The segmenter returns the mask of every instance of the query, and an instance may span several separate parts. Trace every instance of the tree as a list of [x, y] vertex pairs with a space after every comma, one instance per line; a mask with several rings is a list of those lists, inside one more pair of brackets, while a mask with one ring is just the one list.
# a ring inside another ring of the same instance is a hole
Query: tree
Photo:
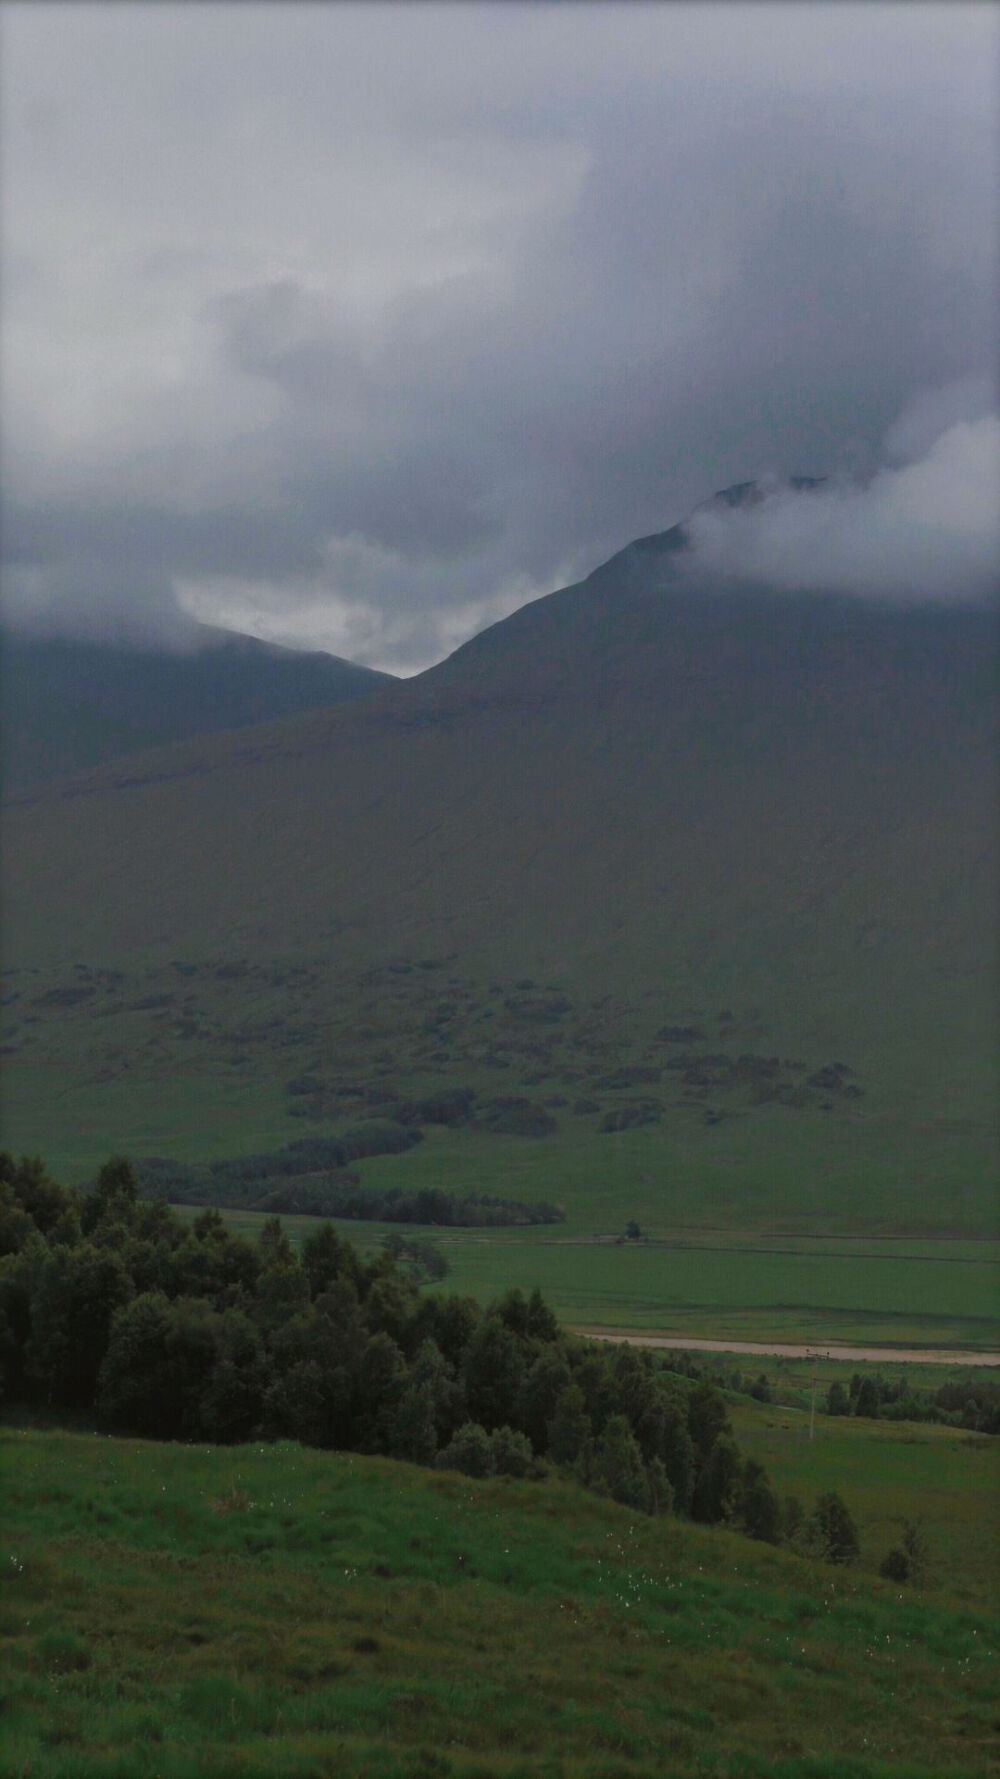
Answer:
[[648, 1466], [646, 1471], [648, 1494], [648, 1511], [654, 1517], [667, 1514], [674, 1508], [674, 1492], [662, 1460], [658, 1457], [654, 1457]]
[[879, 1566], [879, 1574], [884, 1578], [899, 1583], [906, 1583], [910, 1578], [909, 1564], [905, 1553], [900, 1547], [892, 1547], [883, 1559]]
[[832, 1564], [847, 1565], [856, 1560], [860, 1551], [857, 1529], [849, 1511], [837, 1492], [828, 1492], [819, 1498], [812, 1513], [810, 1527], [813, 1536], [826, 1560]]
[[[12, 1200], [43, 1235], [50, 1238], [62, 1219], [69, 1214], [75, 1215], [76, 1195], [65, 1190], [48, 1174], [40, 1156], [24, 1156], [16, 1163], [10, 1154], [3, 1152], [0, 1156], [0, 1187], [8, 1189]], [[0, 1247], [0, 1253], [14, 1251], [11, 1247]]]
[[337, 1279], [346, 1274], [356, 1286], [358, 1282], [357, 1256], [354, 1249], [340, 1238], [333, 1224], [325, 1222], [307, 1236], [300, 1251], [301, 1263], [308, 1279], [311, 1296], [316, 1299]]
[[595, 1486], [622, 1504], [644, 1509], [648, 1507], [649, 1491], [641, 1451], [625, 1415], [615, 1415], [609, 1418], [596, 1449], [592, 1475]]
[[130, 1223], [138, 1200], [138, 1185], [134, 1170], [127, 1157], [113, 1156], [103, 1165], [92, 1190], [84, 1196], [81, 1221], [84, 1232], [90, 1234], [102, 1224]]
[[490, 1315], [480, 1324], [466, 1350], [464, 1362], [464, 1378], [469, 1414], [489, 1430], [514, 1421], [517, 1396], [524, 1375], [525, 1365], [522, 1343], [497, 1315]]
[[628, 1221], [626, 1228], [626, 1239], [630, 1241], [640, 1241], [642, 1234], [641, 1228], [638, 1222], [633, 1219]]
[[315, 1359], [296, 1362], [283, 1377], [274, 1381], [266, 1393], [263, 1408], [263, 1425], [267, 1438], [291, 1438], [315, 1447], [329, 1444], [329, 1401], [323, 1373]]
[[918, 1524], [905, 1519], [902, 1543], [909, 1567], [910, 1577], [918, 1585], [925, 1581], [929, 1559], [929, 1550]]
[[707, 1460], [703, 1462], [697, 1477], [692, 1505], [693, 1516], [705, 1523], [714, 1524], [734, 1518], [738, 1511], [741, 1489], [741, 1462], [738, 1448], [730, 1437], [724, 1433], [715, 1440]]
[[534, 1456], [531, 1443], [525, 1434], [508, 1426], [503, 1426], [493, 1431], [491, 1445], [495, 1474], [516, 1478], [524, 1478], [530, 1471]]
[[696, 1472], [696, 1452], [684, 1415], [674, 1403], [668, 1400], [665, 1404], [661, 1447], [663, 1460], [673, 1493], [676, 1510], [685, 1514], [690, 1511]]
[[419, 1464], [431, 1464], [438, 1448], [433, 1387], [429, 1382], [416, 1383], [411, 1380], [397, 1403], [388, 1428], [388, 1449], [391, 1455]]
[[716, 1440], [724, 1433], [729, 1431], [728, 1415], [724, 1399], [712, 1383], [705, 1378], [697, 1384], [690, 1397], [688, 1405], [688, 1427], [700, 1459], [706, 1462]]
[[879, 1566], [879, 1572], [884, 1578], [903, 1583], [909, 1582], [918, 1585], [925, 1580], [928, 1554], [927, 1547], [917, 1525], [907, 1519], [903, 1521], [904, 1528], [901, 1545], [890, 1550]]
[[98, 1381], [97, 1400], [99, 1414], [107, 1425], [142, 1435], [163, 1438], [195, 1438], [202, 1434], [201, 1403], [222, 1348], [222, 1318], [202, 1301], [185, 1298], [171, 1304], [162, 1293], [146, 1293], [129, 1304], [117, 1314]]
[[835, 1416], [848, 1415], [851, 1411], [850, 1400], [842, 1382], [834, 1381], [829, 1387], [826, 1400], [826, 1411], [828, 1415]]
[[404, 1357], [400, 1349], [387, 1333], [380, 1331], [370, 1338], [363, 1353], [358, 1381], [358, 1394], [362, 1408], [357, 1429], [359, 1449], [374, 1452], [388, 1450], [393, 1424], [400, 1400], [406, 1389], [407, 1370]]
[[861, 1381], [856, 1397], [854, 1411], [855, 1415], [873, 1418], [878, 1417], [880, 1404], [880, 1394], [876, 1383], [871, 1377], [865, 1377]]
[[430, 1394], [437, 1445], [446, 1444], [456, 1427], [466, 1418], [463, 1392], [456, 1376], [454, 1368], [445, 1358], [433, 1340], [426, 1339], [421, 1344], [411, 1365], [410, 1374], [410, 1386], [419, 1389], [426, 1387]]
[[517, 1423], [528, 1435], [536, 1452], [543, 1453], [548, 1449], [548, 1426], [554, 1415], [557, 1401], [562, 1393], [570, 1384], [569, 1368], [563, 1353], [557, 1348], [550, 1347], [542, 1352], [525, 1376], [518, 1392], [517, 1403]]
[[527, 1321], [527, 1332], [530, 1338], [548, 1344], [555, 1342], [559, 1337], [561, 1330], [554, 1314], [545, 1301], [539, 1288], [535, 1287], [532, 1291], [528, 1302]]
[[568, 1383], [555, 1401], [552, 1417], [547, 1426], [547, 1442], [549, 1454], [557, 1464], [568, 1466], [575, 1465], [593, 1438], [593, 1431], [582, 1391], [576, 1383]]
[[46, 1248], [34, 1280], [30, 1300], [30, 1331], [24, 1349], [26, 1379], [43, 1402], [81, 1409], [89, 1408], [93, 1401], [98, 1374], [108, 1346], [114, 1313], [133, 1296], [133, 1284], [119, 1254], [86, 1242], [71, 1248]]
[[756, 1460], [748, 1459], [743, 1467], [741, 1514], [746, 1531], [750, 1537], [773, 1544], [779, 1542], [781, 1513], [778, 1497], [764, 1467]]
[[382, 1333], [388, 1336], [400, 1347], [408, 1348], [408, 1332], [412, 1329], [418, 1298], [415, 1287], [400, 1274], [393, 1272], [376, 1278], [369, 1291], [364, 1306], [364, 1320], [372, 1335]]
[[481, 1424], [469, 1421], [458, 1428], [448, 1445], [438, 1453], [435, 1461], [437, 1467], [456, 1470], [472, 1477], [483, 1478], [493, 1475], [495, 1462], [493, 1448], [489, 1433]]

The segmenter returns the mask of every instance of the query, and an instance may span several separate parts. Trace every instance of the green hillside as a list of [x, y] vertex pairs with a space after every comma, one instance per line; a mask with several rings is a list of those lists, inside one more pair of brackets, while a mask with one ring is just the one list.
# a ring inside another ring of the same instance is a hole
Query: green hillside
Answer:
[[212, 733], [369, 695], [392, 678], [330, 655], [288, 649], [194, 624], [186, 648], [179, 651], [53, 638], [33, 638], [9, 632], [0, 640], [0, 688], [2, 692], [2, 772], [6, 791], [15, 791], [92, 767], [108, 759], [202, 733]]
[[[989, 1494], [962, 1486], [968, 1436], [937, 1428], [859, 1431], [857, 1423], [825, 1422], [810, 1472], [799, 1440], [790, 1473], [807, 1504], [842, 1473], [837, 1449], [866, 1446], [869, 1470], [891, 1456], [891, 1487], [862, 1522], [862, 1567], [842, 1570], [725, 1531], [648, 1518], [561, 1482], [488, 1481], [286, 1444], [213, 1449], [12, 1428], [4, 1430], [6, 1769], [46, 1779], [264, 1779], [264, 1775], [362, 1775], [375, 1779], [619, 1779], [699, 1774], [702, 1779], [982, 1779], [996, 1770], [995, 1623], [989, 1617], [990, 1572], [976, 1553], [989, 1526]], [[903, 1515], [930, 1504], [931, 1592], [877, 1579], [876, 1565]], [[782, 1453], [760, 1410], [761, 1437], [779, 1464]], [[996, 1443], [980, 1439], [973, 1460], [978, 1476]], [[748, 1410], [740, 1437], [754, 1437]]]
[[[360, 1163], [361, 1179], [556, 1200], [572, 1234], [619, 1230], [629, 1215], [665, 1234], [678, 1225], [983, 1236], [995, 1228], [995, 883], [994, 614], [970, 608], [894, 606], [693, 585], [676, 571], [677, 533], [636, 544], [584, 583], [522, 609], [434, 669], [367, 702], [165, 749], [12, 802], [5, 814], [5, 1141], [44, 1150], [67, 1177], [83, 1179], [111, 1148], [190, 1161], [277, 1148], [309, 1132], [333, 1132], [442, 1089], [470, 1089], [476, 1106], [465, 1122], [427, 1128], [415, 1149]], [[519, 1135], [514, 1101], [537, 1131]]]

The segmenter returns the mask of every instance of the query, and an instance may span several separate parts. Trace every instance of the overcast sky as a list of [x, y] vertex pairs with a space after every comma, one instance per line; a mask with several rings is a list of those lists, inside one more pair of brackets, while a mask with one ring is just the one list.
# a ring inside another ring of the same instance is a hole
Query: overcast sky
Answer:
[[765, 474], [873, 475], [922, 457], [982, 494], [995, 376], [997, 281], [997, 9], [986, 4], [559, 4], [54, 5], [7, 0], [0, 10], [4, 587], [12, 620], [77, 633], [176, 638], [183, 611], [280, 640], [308, 642], [393, 671], [412, 673], [527, 599], [580, 577], [634, 537], [667, 528], [718, 487]]

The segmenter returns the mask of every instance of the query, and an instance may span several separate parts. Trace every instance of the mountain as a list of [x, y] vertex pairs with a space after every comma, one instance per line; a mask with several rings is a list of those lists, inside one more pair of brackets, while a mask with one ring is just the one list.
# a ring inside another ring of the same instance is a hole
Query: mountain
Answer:
[[455, 1171], [516, 1169], [526, 1190], [596, 1206], [615, 1168], [643, 1217], [694, 1204], [756, 1218], [883, 1228], [987, 1229], [994, 1136], [996, 810], [994, 701], [995, 613], [971, 606], [886, 604], [695, 581], [680, 565], [687, 535], [678, 527], [631, 545], [580, 584], [528, 605], [416, 679], [384, 687], [365, 701], [138, 755], [12, 803], [6, 814], [5, 942], [11, 1029], [5, 1068], [8, 1140], [88, 1160], [102, 1144], [191, 1157], [287, 1142], [303, 1116], [333, 1123], [404, 1094], [469, 1084], [483, 1097], [545, 1101], [556, 1132], [548, 1144], [456, 1150]]
[[182, 652], [6, 634], [0, 647], [3, 721], [3, 773], [6, 790], [15, 791], [91, 767], [111, 758], [137, 750], [366, 696], [392, 677], [325, 654], [286, 649], [203, 625], [192, 627], [191, 646]]

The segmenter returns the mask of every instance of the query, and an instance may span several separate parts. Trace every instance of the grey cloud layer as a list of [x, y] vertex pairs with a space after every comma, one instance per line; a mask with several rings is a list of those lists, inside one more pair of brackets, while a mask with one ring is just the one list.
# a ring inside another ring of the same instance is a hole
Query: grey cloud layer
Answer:
[[185, 609], [407, 671], [434, 658], [482, 623], [588, 569], [634, 536], [667, 527], [714, 488], [763, 473], [873, 471], [883, 434], [921, 390], [966, 385], [992, 368], [995, 298], [993, 15], [984, 7], [539, 7], [53, 8], [5, 8], [5, 542], [8, 610], [22, 623], [176, 633]]

